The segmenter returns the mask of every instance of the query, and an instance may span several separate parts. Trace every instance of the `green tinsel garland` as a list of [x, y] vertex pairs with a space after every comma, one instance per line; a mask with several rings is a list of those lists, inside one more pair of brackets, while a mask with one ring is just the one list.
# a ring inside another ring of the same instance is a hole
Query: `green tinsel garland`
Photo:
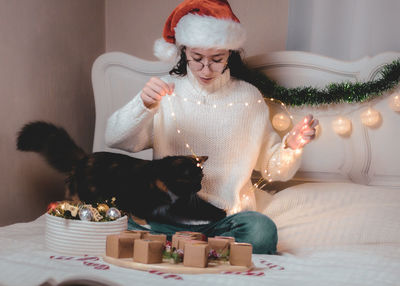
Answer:
[[364, 82], [352, 82], [332, 83], [328, 85], [323, 89], [311, 87], [306, 87], [286, 88], [277, 84], [276, 82], [264, 76], [256, 75], [258, 79], [258, 84], [255, 84], [267, 99], [271, 97], [280, 101], [287, 105], [295, 106], [308, 105], [314, 105], [338, 103], [347, 103], [364, 102], [369, 100], [382, 94], [382, 93], [391, 89], [399, 83], [400, 77], [400, 58], [384, 66], [380, 72], [381, 77], [375, 80]]

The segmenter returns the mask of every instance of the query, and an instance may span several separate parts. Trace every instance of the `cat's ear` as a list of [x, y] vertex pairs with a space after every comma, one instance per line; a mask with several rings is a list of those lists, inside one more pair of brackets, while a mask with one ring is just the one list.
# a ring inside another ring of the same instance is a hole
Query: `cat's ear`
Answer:
[[197, 156], [196, 159], [200, 164], [203, 164], [208, 158], [208, 156]]

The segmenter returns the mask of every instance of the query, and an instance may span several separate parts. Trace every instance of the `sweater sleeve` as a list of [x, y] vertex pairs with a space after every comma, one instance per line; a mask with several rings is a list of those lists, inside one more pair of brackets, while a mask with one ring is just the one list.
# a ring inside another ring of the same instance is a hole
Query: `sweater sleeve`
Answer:
[[264, 136], [264, 140], [258, 162], [258, 168], [265, 180], [272, 181], [288, 181], [293, 177], [299, 168], [301, 163], [301, 151], [292, 150], [291, 148], [285, 148], [285, 141], [289, 134], [288, 132], [281, 141], [279, 136], [273, 129], [268, 119]]
[[153, 119], [158, 109], [158, 106], [151, 109], [149, 109], [144, 105], [139, 92], [133, 99], [124, 106], [113, 113], [109, 118], [107, 122], [105, 134], [105, 141], [107, 146], [131, 152], [137, 152], [147, 148], [151, 148], [153, 144], [152, 140], [153, 134]]

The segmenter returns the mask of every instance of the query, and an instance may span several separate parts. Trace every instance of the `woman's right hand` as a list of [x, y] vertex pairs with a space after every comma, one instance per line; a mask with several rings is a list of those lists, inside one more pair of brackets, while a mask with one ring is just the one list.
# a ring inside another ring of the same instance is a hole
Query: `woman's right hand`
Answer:
[[141, 97], [143, 102], [146, 107], [150, 109], [158, 105], [158, 102], [161, 101], [162, 97], [166, 95], [167, 94], [171, 94], [174, 90], [174, 84], [172, 83], [167, 83], [160, 79], [156, 77], [152, 77], [145, 85], [143, 89], [142, 88]]

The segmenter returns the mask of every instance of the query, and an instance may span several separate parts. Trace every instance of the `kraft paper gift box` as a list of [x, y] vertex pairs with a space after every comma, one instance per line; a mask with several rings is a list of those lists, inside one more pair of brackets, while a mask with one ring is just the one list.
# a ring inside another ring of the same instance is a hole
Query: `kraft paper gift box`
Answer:
[[184, 250], [185, 249], [185, 245], [188, 244], [195, 244], [193, 243], [202, 244], [207, 244], [207, 242], [199, 240], [194, 240], [189, 238], [187, 239], [179, 239], [178, 242], [178, 246], [177, 250], [178, 249]]
[[252, 245], [248, 243], [240, 243], [232, 242], [230, 245], [230, 255], [229, 260], [231, 265], [240, 266], [245, 266], [250, 267], [252, 264]]
[[118, 234], [122, 237], [128, 237], [136, 239], [141, 239], [143, 235], [140, 233], [129, 231], [125, 231]]
[[213, 238], [220, 239], [224, 239], [229, 241], [230, 242], [235, 242], [235, 238], [234, 237], [226, 236], [216, 236]]
[[153, 234], [147, 233], [143, 235], [143, 239], [148, 240], [157, 241], [161, 241], [165, 247], [166, 244], [167, 238], [168, 237], [164, 234]]
[[205, 243], [194, 242], [196, 243], [186, 243], [184, 247], [184, 255], [183, 262], [184, 266], [189, 267], [199, 267], [204, 268], [208, 266], [208, 256], [210, 249], [209, 245], [208, 244], [204, 242]]
[[133, 255], [133, 261], [136, 262], [148, 264], [162, 263], [162, 255], [164, 247], [162, 242], [160, 241], [154, 241], [148, 240], [140, 239], [135, 241]]
[[150, 231], [138, 230], [126, 230], [120, 233], [125, 235], [127, 234], [131, 235], [135, 235], [139, 234], [142, 239], [145, 235], [150, 233]]
[[106, 241], [106, 256], [108, 256], [116, 258], [129, 258], [133, 257], [133, 251], [135, 240], [136, 238], [132, 237], [128, 235], [123, 235], [117, 234], [115, 235], [111, 235], [107, 236]]
[[210, 237], [209, 239], [208, 237], [208, 243], [211, 249], [215, 250], [217, 253], [221, 253], [228, 250], [232, 241], [228, 239], [214, 237]]
[[172, 237], [172, 247], [176, 247], [174, 248], [178, 249], [178, 242], [181, 238], [182, 239], [199, 240], [200, 241], [204, 240], [205, 236], [202, 233], [198, 232], [184, 231], [180, 231], [182, 232], [176, 232]]

